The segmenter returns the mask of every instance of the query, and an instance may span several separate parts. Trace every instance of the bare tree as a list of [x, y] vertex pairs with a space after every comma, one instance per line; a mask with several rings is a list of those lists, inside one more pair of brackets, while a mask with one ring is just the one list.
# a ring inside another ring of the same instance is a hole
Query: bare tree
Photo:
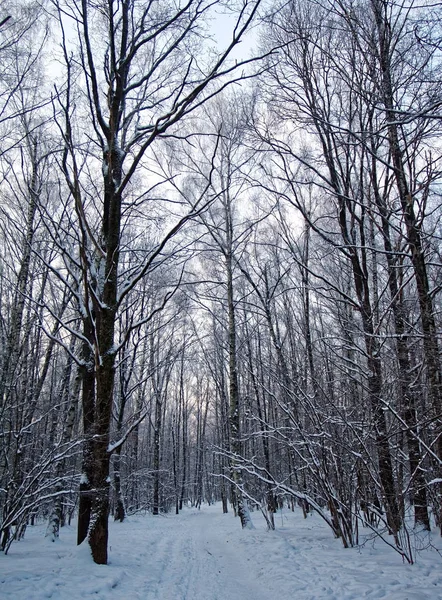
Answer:
[[[166, 245], [188, 221], [204, 208], [207, 198], [203, 194], [186, 213], [163, 225], [163, 233], [151, 243], [147, 256], [128, 272], [120, 271], [121, 255], [140, 231], [141, 223], [149, 218], [149, 201], [157, 184], [153, 172], [149, 180], [149, 162], [152, 158], [151, 150], [161, 137], [178, 134], [177, 124], [188, 114], [215, 94], [238, 73], [238, 66], [227, 65], [227, 59], [254, 17], [260, 2], [246, 2], [239, 12], [231, 43], [225, 50], [204, 65], [196, 57], [202, 45], [205, 18], [213, 7], [212, 3], [192, 0], [178, 4], [153, 2], [147, 5], [126, 1], [119, 3], [112, 0], [98, 6], [84, 0], [74, 4], [54, 3], [61, 31], [65, 31], [69, 19], [77, 26], [78, 36], [77, 56], [81, 68], [78, 79], [68, 39], [63, 33], [63, 50], [66, 67], [65, 91], [58, 104], [58, 120], [65, 144], [61, 165], [66, 178], [77, 217], [79, 236], [78, 262], [81, 267], [81, 295], [79, 299], [83, 325], [82, 337], [84, 348], [83, 410], [85, 430], [88, 439], [84, 454], [78, 543], [87, 536], [95, 563], [107, 563], [107, 522], [109, 506], [109, 433], [114, 390], [116, 353], [115, 326], [121, 304], [136, 285], [162, 258]], [[133, 185], [138, 174], [146, 173], [148, 191], [137, 195]], [[74, 97], [84, 93], [86, 117], [76, 113]], [[87, 130], [80, 133], [78, 126], [83, 118], [87, 119]], [[92, 140], [85, 156], [82, 147], [87, 139]], [[169, 298], [166, 291], [163, 300], [159, 299], [156, 310]], [[127, 224], [134, 224], [135, 214], [139, 224], [130, 231]], [[101, 183], [96, 185], [96, 175], [101, 169]]]

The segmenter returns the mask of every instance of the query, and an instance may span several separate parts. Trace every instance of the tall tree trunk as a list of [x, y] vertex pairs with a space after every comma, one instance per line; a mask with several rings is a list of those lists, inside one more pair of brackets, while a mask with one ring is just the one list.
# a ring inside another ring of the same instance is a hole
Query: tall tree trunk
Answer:
[[377, 186], [376, 163], [372, 167], [374, 196], [381, 217], [384, 245], [388, 271], [388, 281], [396, 338], [396, 348], [399, 367], [399, 383], [402, 401], [402, 412], [404, 420], [407, 426], [406, 435], [409, 457], [411, 478], [413, 482], [413, 501], [416, 525], [421, 525], [426, 530], [430, 530], [426, 485], [421, 466], [421, 454], [419, 443], [416, 411], [418, 400], [414, 385], [414, 380], [408, 345], [408, 335], [406, 327], [406, 314], [398, 282], [398, 266], [394, 254], [390, 231], [387, 208]]
[[226, 260], [227, 286], [228, 324], [229, 379], [229, 412], [230, 434], [231, 468], [231, 477], [235, 485], [232, 491], [234, 495], [237, 512], [243, 528], [250, 528], [252, 524], [247, 503], [242, 491], [243, 487], [243, 479], [240, 464], [240, 458], [242, 454], [242, 449], [240, 427], [240, 398], [238, 381], [237, 360], [235, 310], [233, 288], [233, 272], [232, 267], [233, 263], [231, 231], [231, 216], [229, 208], [226, 212], [227, 230], [230, 238], [227, 243]]
[[[367, 262], [365, 256], [366, 250], [362, 241], [360, 249], [362, 259], [360, 260], [356, 247], [349, 234], [347, 220], [347, 199], [342, 197], [338, 199], [340, 207], [339, 218], [342, 236], [351, 260], [355, 288], [360, 308], [367, 359], [368, 381], [368, 395], [375, 426], [375, 440], [378, 458], [379, 477], [381, 482], [386, 507], [387, 521], [390, 531], [396, 536], [401, 526], [401, 519], [396, 494], [385, 411], [381, 400], [382, 396], [382, 368], [378, 342], [374, 331], [373, 312], [370, 297], [370, 290], [366, 266]], [[362, 231], [364, 225], [362, 220], [360, 226], [362, 240], [364, 235]]]
[[181, 358], [180, 371], [180, 375], [179, 398], [181, 414], [181, 430], [182, 438], [181, 436], [182, 448], [182, 472], [181, 487], [179, 503], [179, 510], [183, 510], [184, 501], [186, 496], [188, 464], [188, 409], [184, 384], [184, 353]]
[[[405, 168], [404, 151], [401, 146], [400, 133], [395, 103], [394, 90], [392, 76], [392, 53], [394, 49], [394, 44], [392, 38], [392, 23], [388, 20], [387, 10], [388, 6], [385, 0], [370, 0], [377, 28], [379, 48], [378, 52], [382, 78], [381, 95], [385, 109], [388, 131], [388, 139], [391, 155], [396, 186], [400, 201], [405, 224], [408, 245], [415, 278], [419, 304], [423, 338], [424, 358], [427, 370], [430, 397], [437, 426], [434, 431], [435, 439], [437, 439], [436, 450], [439, 460], [438, 471], [441, 472], [442, 456], [442, 422], [440, 417], [442, 408], [442, 380], [435, 314], [428, 277], [424, 246], [422, 240], [421, 227], [415, 212], [415, 200], [413, 195], [412, 186], [408, 180]], [[438, 520], [442, 532], [442, 515], [438, 514]], [[442, 502], [439, 499], [439, 510], [442, 514]]]
[[162, 419], [162, 410], [161, 393], [157, 389], [155, 392], [155, 408], [154, 425], [153, 448], [153, 496], [152, 515], [159, 515], [160, 497], [160, 442]]

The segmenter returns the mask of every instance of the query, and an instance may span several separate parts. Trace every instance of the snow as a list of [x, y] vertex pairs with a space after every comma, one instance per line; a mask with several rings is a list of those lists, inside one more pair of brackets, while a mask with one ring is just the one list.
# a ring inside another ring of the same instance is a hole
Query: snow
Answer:
[[399, 555], [381, 541], [368, 541], [361, 547], [345, 550], [319, 516], [314, 514], [303, 520], [301, 510], [279, 512], [276, 518], [277, 531], [268, 532], [261, 514], [252, 513], [255, 529], [243, 531], [232, 513], [222, 514], [220, 504], [200, 509], [185, 509], [180, 515], [152, 516], [134, 515], [122, 523], [110, 523], [110, 564], [106, 566], [95, 565], [92, 561], [87, 543], [75, 548], [75, 527], [64, 527], [60, 533], [60, 540], [54, 543], [43, 536], [47, 527], [43, 524], [28, 528], [25, 539], [13, 544], [7, 556], [0, 555], [0, 599], [5, 600], [77, 600], [91, 598], [98, 600], [308, 600], [442, 600], [441, 553], [427, 547], [430, 540], [442, 550], [442, 542], [437, 534], [419, 538], [422, 547], [414, 565], [403, 564]]

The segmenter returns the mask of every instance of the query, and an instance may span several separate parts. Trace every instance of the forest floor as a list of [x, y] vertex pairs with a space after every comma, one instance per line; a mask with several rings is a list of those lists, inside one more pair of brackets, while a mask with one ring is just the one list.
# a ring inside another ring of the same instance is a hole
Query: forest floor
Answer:
[[[346, 550], [316, 514], [303, 519], [301, 510], [279, 512], [276, 518], [277, 531], [268, 532], [260, 513], [252, 513], [255, 529], [243, 531], [232, 513], [222, 514], [220, 504], [200, 509], [185, 509], [180, 515], [154, 516], [134, 515], [121, 524], [110, 523], [109, 566], [100, 566], [93, 564], [86, 544], [75, 548], [75, 528], [63, 527], [59, 542], [53, 543], [44, 537], [45, 529], [43, 525], [28, 528], [25, 539], [13, 544], [7, 556], [0, 555], [0, 600], [85, 600], [91, 598], [98, 600], [379, 600], [442, 600], [442, 543], [437, 533], [432, 537], [413, 534], [412, 541], [419, 546], [414, 565], [404, 564], [400, 556], [380, 540], [367, 540], [363, 546]], [[440, 550], [427, 548], [430, 541]]]

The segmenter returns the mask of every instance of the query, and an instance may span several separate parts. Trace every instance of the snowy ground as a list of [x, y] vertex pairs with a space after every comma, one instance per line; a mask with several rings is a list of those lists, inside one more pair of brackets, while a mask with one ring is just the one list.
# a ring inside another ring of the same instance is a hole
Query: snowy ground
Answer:
[[[92, 563], [87, 546], [75, 547], [75, 529], [63, 528], [60, 541], [54, 544], [44, 538], [44, 526], [29, 528], [23, 541], [13, 544], [8, 556], [0, 555], [0, 600], [82, 600], [90, 598], [98, 600], [375, 600], [442, 600], [442, 556], [434, 550], [423, 550], [418, 554], [416, 564], [410, 566], [402, 563], [400, 556], [380, 542], [366, 543], [364, 547], [345, 550], [315, 514], [304, 521], [301, 512], [278, 514], [276, 532], [268, 532], [259, 514], [253, 513], [255, 530], [243, 532], [232, 514], [223, 515], [219, 505], [198, 510], [188, 509], [178, 516], [133, 516], [122, 524], [110, 523], [110, 565], [98, 566]], [[436, 535], [432, 542], [442, 545]]]

